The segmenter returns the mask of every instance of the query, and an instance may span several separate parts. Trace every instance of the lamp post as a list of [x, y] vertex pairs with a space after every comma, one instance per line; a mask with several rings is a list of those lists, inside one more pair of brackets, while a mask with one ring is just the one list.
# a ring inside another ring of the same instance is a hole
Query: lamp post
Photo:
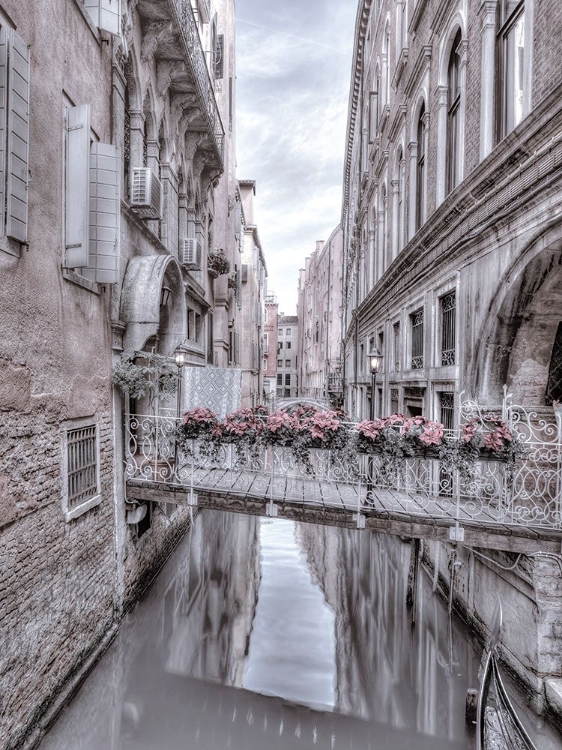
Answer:
[[187, 361], [187, 356], [188, 352], [186, 348], [182, 343], [174, 350], [174, 358], [178, 371], [177, 401], [177, 417], [180, 418], [181, 407], [182, 385], [183, 376], [182, 369], [185, 365]]
[[373, 421], [375, 417], [375, 405], [376, 383], [376, 377], [382, 365], [383, 355], [376, 349], [368, 353], [369, 368], [371, 375], [371, 395], [370, 416], [370, 420]]
[[[371, 392], [370, 415], [370, 419], [372, 422], [375, 418], [376, 379], [376, 377], [381, 368], [383, 359], [383, 355], [376, 348], [368, 354], [369, 369], [371, 376]], [[367, 498], [368, 500], [372, 499], [373, 473], [373, 459], [371, 455], [369, 460], [367, 490]]]

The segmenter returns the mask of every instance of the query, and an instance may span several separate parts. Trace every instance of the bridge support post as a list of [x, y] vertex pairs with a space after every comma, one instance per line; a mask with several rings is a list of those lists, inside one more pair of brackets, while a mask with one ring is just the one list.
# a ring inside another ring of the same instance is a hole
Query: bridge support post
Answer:
[[353, 520], [356, 521], [356, 528], [359, 529], [365, 529], [366, 527], [366, 518], [363, 514], [359, 513], [355, 513], [357, 514], [353, 514]]
[[270, 498], [269, 502], [266, 507], [266, 515], [270, 517], [278, 517], [278, 508], [274, 501], [274, 490], [275, 468], [275, 447], [271, 445], [271, 467], [270, 490]]

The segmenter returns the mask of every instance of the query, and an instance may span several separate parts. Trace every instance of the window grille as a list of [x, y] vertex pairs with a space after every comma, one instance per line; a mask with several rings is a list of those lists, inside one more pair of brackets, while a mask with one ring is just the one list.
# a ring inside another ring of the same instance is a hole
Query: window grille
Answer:
[[92, 425], [68, 431], [67, 436], [67, 485], [68, 493], [67, 497], [68, 509], [71, 510], [99, 494], [98, 481], [97, 440], [97, 425]]
[[440, 420], [446, 430], [452, 430], [454, 427], [454, 393], [444, 392], [440, 394]]
[[[446, 430], [452, 430], [454, 427], [454, 394], [450, 392], [444, 392], [440, 394], [440, 420]], [[441, 465], [439, 471], [439, 476], [440, 494], [447, 497], [451, 497], [453, 493], [453, 475], [451, 471]]]
[[400, 322], [394, 324], [393, 329], [393, 338], [394, 344], [393, 348], [394, 362], [394, 371], [399, 373], [400, 369]]
[[441, 298], [441, 366], [455, 365], [456, 360], [456, 292], [454, 290]]
[[411, 315], [412, 336], [412, 348], [411, 369], [422, 369], [424, 365], [423, 348], [424, 324], [424, 312], [422, 308]]
[[393, 387], [390, 391], [390, 410], [392, 414], [398, 413], [399, 409], [399, 389]]

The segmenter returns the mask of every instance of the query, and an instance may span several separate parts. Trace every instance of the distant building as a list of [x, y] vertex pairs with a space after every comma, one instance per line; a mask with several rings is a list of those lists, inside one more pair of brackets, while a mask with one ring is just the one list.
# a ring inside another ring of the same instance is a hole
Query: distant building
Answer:
[[251, 180], [239, 181], [239, 185], [244, 217], [241, 277], [242, 323], [238, 340], [239, 344], [239, 362], [242, 368], [242, 393], [241, 406], [252, 407], [264, 402], [263, 324], [266, 289], [267, 269], [257, 227], [254, 223], [253, 202], [255, 194], [255, 182]]
[[286, 316], [280, 312], [277, 321], [277, 398], [295, 398], [298, 394], [298, 316]]
[[299, 395], [328, 401], [334, 406], [340, 406], [342, 402], [342, 338], [341, 331], [342, 321], [343, 235], [341, 227], [336, 227], [327, 242], [317, 241], [315, 252], [305, 260], [305, 268], [300, 270], [298, 298], [299, 338]]
[[271, 408], [275, 405], [277, 389], [277, 355], [278, 333], [278, 303], [275, 294], [266, 294], [265, 301], [263, 334], [264, 374], [264, 381], [265, 403]]

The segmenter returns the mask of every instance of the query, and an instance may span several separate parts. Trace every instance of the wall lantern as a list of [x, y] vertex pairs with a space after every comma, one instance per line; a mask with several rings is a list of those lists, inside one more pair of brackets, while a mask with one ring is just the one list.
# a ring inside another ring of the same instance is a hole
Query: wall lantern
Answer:
[[171, 288], [163, 286], [161, 290], [161, 294], [160, 303], [161, 307], [166, 307], [170, 301], [173, 292]]

